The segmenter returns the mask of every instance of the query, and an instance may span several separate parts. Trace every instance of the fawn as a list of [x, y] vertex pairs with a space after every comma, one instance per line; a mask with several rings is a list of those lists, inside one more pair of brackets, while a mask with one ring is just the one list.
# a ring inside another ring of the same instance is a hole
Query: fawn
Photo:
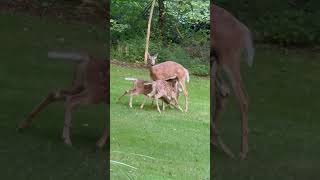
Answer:
[[[78, 61], [79, 63], [76, 68], [71, 88], [67, 89], [59, 89], [55, 91], [49, 93], [40, 104], [36, 106], [24, 120], [19, 124], [18, 130], [21, 130], [25, 128], [29, 127], [34, 117], [48, 105], [54, 102], [59, 101], [64, 101], [65, 105], [65, 113], [64, 126], [62, 136], [64, 143], [71, 146], [72, 144], [70, 137], [71, 117], [71, 113], [77, 106], [87, 104], [85, 105], [103, 103], [109, 104], [109, 64], [107, 60], [100, 59], [92, 57], [85, 53], [71, 52], [49, 52], [48, 55], [49, 58], [57, 58], [69, 60]], [[106, 125], [102, 136], [96, 145], [101, 148], [104, 146], [109, 136], [109, 132]]]
[[[119, 102], [123, 96], [128, 95], [130, 95], [129, 106], [130, 107], [132, 108], [132, 102], [133, 96], [144, 95], [144, 100], [140, 107], [142, 109], [148, 97], [147, 95], [152, 92], [152, 82], [141, 79], [133, 78], [125, 78], [125, 80], [135, 81], [133, 83], [133, 88], [125, 91], [118, 99], [117, 101]], [[163, 107], [163, 110], [165, 106], [164, 103], [171, 105], [170, 104], [169, 100], [165, 98], [161, 98]], [[179, 92], [178, 91], [177, 96], [179, 96]]]
[[[132, 108], [132, 102], [133, 96], [136, 96], [142, 94], [146, 96], [152, 91], [152, 85], [150, 84], [144, 84], [149, 82], [150, 81], [141, 80], [143, 79], [131, 78], [125, 78], [125, 80], [135, 81], [133, 83], [133, 88], [125, 91], [118, 99], [117, 101], [121, 101], [119, 100], [124, 96], [129, 94], [130, 96], [129, 106]], [[143, 107], [146, 101], [146, 97], [140, 107], [140, 108], [144, 108]]]
[[[178, 81], [176, 77], [173, 77], [166, 80], [157, 80], [150, 83], [144, 83], [147, 84], [151, 84], [152, 86], [152, 91], [146, 96], [155, 98], [158, 112], [161, 113], [161, 111], [159, 107], [159, 103], [158, 102], [159, 98], [164, 99], [164, 100], [169, 102], [170, 105], [172, 105], [178, 109], [182, 111], [183, 111], [179, 105], [178, 102], [178, 98], [177, 98], [179, 94]], [[172, 101], [174, 101], [174, 104], [172, 104]], [[163, 105], [163, 111], [164, 109], [164, 103]]]

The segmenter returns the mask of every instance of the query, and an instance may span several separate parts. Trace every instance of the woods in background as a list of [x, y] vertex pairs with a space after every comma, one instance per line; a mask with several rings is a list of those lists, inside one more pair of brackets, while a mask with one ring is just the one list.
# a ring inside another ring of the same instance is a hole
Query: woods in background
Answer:
[[236, 1], [220, 0], [215, 0], [216, 4], [227, 9], [231, 12], [243, 22], [253, 31], [256, 43], [257, 42], [278, 44], [284, 46], [297, 46], [301, 47], [310, 46], [314, 46], [320, 42], [320, 31], [318, 31], [320, 27], [320, 22], [318, 19], [320, 16], [319, 6], [320, 8], [320, 1], [312, 0], [262, 0], [256, 1], [240, 0]]
[[[210, 15], [209, 10], [209, 0], [200, 0], [196, 1], [186, 0], [187, 1], [173, 0], [169, 1], [163, 0], [157, 0], [155, 6], [151, 29], [150, 47], [149, 50], [151, 54], [159, 53], [159, 62], [170, 59], [182, 64], [186, 67], [190, 68], [192, 74], [203, 75], [207, 75], [209, 71], [209, 28], [210, 30], [209, 19]], [[131, 1], [113, 0], [111, 4], [111, 41], [112, 39], [111, 49], [112, 59], [116, 59], [121, 61], [134, 62], [143, 62], [144, 55], [145, 39], [148, 19], [152, 0]]]

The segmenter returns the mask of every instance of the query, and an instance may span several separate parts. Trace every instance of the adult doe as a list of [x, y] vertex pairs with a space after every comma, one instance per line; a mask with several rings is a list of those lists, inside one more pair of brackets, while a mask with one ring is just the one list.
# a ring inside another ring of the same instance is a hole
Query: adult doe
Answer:
[[189, 111], [188, 110], [188, 92], [185, 83], [185, 81], [189, 82], [189, 71], [180, 64], [177, 63], [173, 61], [166, 61], [155, 65], [156, 60], [157, 58], [157, 54], [153, 56], [151, 56], [148, 52], [148, 63], [150, 75], [151, 79], [155, 81], [158, 80], [167, 80], [173, 77], [176, 77], [180, 86], [181, 86], [185, 99], [185, 112]]
[[[212, 38], [211, 43], [211, 53], [210, 57], [215, 59], [214, 65], [212, 68], [212, 77], [216, 78], [214, 83], [218, 86], [217, 88], [212, 89], [213, 96], [215, 96], [215, 104], [211, 112], [214, 112], [211, 119], [213, 135], [212, 143], [217, 146], [217, 141], [221, 146], [223, 151], [233, 157], [234, 155], [230, 150], [223, 142], [219, 136], [217, 130], [218, 119], [223, 107], [224, 102], [229, 94], [222, 92], [223, 88], [219, 87], [220, 85], [226, 86], [226, 82], [221, 79], [221, 73], [225, 72], [231, 83], [231, 86], [238, 102], [241, 113], [241, 128], [242, 132], [241, 139], [241, 151], [240, 155], [241, 159], [245, 159], [247, 157], [248, 149], [248, 105], [247, 94], [241, 77], [240, 68], [240, 61], [243, 50], [246, 57], [246, 61], [250, 67], [253, 63], [254, 51], [251, 34], [250, 30], [232, 15], [224, 9], [213, 4], [210, 7], [211, 15], [211, 34]], [[211, 61], [214, 61], [212, 58]]]

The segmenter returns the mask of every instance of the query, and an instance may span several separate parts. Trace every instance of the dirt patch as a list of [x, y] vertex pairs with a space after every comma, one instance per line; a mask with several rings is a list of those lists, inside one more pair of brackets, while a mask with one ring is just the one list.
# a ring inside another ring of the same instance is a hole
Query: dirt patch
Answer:
[[140, 69], [143, 68], [147, 69], [149, 67], [143, 63], [130, 63], [121, 61], [114, 59], [110, 61], [110, 63], [116, 65], [125, 67], [136, 68]]

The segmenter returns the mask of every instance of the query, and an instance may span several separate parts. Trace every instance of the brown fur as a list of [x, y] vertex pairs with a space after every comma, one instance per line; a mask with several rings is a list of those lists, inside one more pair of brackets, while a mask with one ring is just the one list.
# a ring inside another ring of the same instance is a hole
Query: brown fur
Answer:
[[211, 7], [211, 34], [212, 38], [211, 43], [211, 60], [216, 67], [212, 67], [212, 77], [216, 79], [213, 85], [212, 93], [216, 96], [213, 109], [210, 111], [214, 113], [212, 116], [212, 124], [213, 137], [212, 142], [215, 146], [219, 140], [219, 142], [225, 152], [231, 156], [233, 155], [227, 146], [223, 143], [221, 138], [218, 137], [217, 129], [218, 119], [221, 112], [227, 96], [223, 96], [221, 91], [226, 88], [221, 88], [214, 87], [214, 85], [226, 87], [225, 81], [220, 77], [222, 72], [225, 72], [231, 83], [231, 86], [238, 102], [241, 113], [241, 127], [242, 131], [241, 142], [241, 158], [244, 159], [247, 157], [248, 149], [248, 109], [247, 94], [241, 77], [240, 68], [240, 61], [242, 53], [245, 52], [247, 63], [252, 66], [254, 51], [251, 36], [249, 29], [224, 9], [212, 4]]
[[[135, 79], [133, 83], [133, 88], [125, 91], [118, 99], [118, 101], [120, 101], [122, 97], [129, 94], [130, 96], [129, 106], [132, 107], [132, 100], [133, 96], [137, 96], [142, 94], [146, 96], [152, 91], [152, 85], [150, 84], [144, 84], [149, 82], [150, 81], [146, 81], [141, 79], [138, 79], [132, 78]], [[145, 103], [146, 99], [145, 99], [141, 105], [140, 108], [144, 108], [143, 107]]]
[[[109, 64], [106, 60], [98, 59], [93, 57], [85, 58], [77, 65], [74, 76], [71, 88], [65, 89], [59, 89], [55, 91], [49, 93], [40, 104], [35, 107], [33, 111], [23, 120], [19, 126], [19, 130], [29, 127], [34, 117], [48, 105], [54, 102], [59, 101], [65, 101], [65, 116], [64, 127], [62, 137], [65, 143], [69, 145], [72, 145], [70, 137], [71, 117], [71, 113], [77, 106], [85, 104], [93, 104], [104, 103], [109, 104]], [[102, 147], [106, 142], [109, 135], [107, 126], [105, 128], [103, 134], [99, 141], [97, 143], [97, 147]]]
[[178, 86], [178, 82], [176, 78], [168, 80], [157, 80], [152, 82], [152, 92], [151, 92], [147, 95], [150, 97], [154, 97], [156, 100], [157, 108], [160, 114], [161, 112], [161, 111], [159, 107], [158, 100], [159, 98], [166, 99], [171, 105], [171, 103], [173, 100], [175, 104], [174, 105], [175, 107], [182, 111], [182, 110], [178, 104], [178, 100], [177, 98], [179, 91]]
[[[176, 77], [183, 91], [185, 98], [185, 112], [189, 111], [188, 110], [188, 92], [186, 86], [185, 81], [189, 81], [189, 74], [187, 69], [186, 69], [181, 65], [173, 61], [166, 61], [156, 65], [149, 65], [149, 70], [151, 79], [155, 81], [158, 80], [166, 80], [173, 77]], [[152, 56], [148, 55], [148, 60], [149, 62], [151, 58], [152, 60]]]

